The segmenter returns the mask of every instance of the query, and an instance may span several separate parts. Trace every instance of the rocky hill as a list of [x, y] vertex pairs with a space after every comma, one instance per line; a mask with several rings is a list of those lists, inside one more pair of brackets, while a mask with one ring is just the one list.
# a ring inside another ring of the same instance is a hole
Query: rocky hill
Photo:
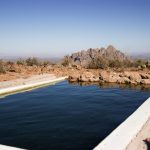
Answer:
[[68, 58], [70, 62], [77, 64], [79, 64], [85, 67], [92, 61], [98, 58], [101, 59], [103, 59], [111, 61], [116, 60], [120, 62], [126, 61], [130, 61], [130, 58], [120, 51], [115, 48], [111, 45], [110, 45], [106, 48], [99, 48], [93, 49], [91, 48], [87, 50], [83, 50], [80, 52], [74, 53], [70, 56], [67, 56], [67, 58]]

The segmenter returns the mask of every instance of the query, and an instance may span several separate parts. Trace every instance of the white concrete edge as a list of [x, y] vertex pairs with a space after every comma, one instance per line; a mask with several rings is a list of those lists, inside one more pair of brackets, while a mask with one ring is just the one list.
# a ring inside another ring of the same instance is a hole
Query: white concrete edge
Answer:
[[135, 112], [131, 115], [120, 125], [109, 135], [98, 145], [93, 149], [96, 150], [113, 150], [111, 149], [120, 150], [125, 150], [130, 143], [136, 136], [145, 124], [150, 118], [150, 98], [148, 98]]
[[[31, 84], [23, 85], [21, 85], [13, 87], [8, 88], [0, 89], [0, 95], [7, 93], [9, 93], [10, 91], [10, 93], [15, 91], [22, 90], [33, 87], [43, 85], [50, 83], [62, 81], [68, 78], [67, 76], [63, 77], [60, 77], [55, 79], [44, 81]], [[0, 143], [0, 150], [25, 150], [23, 149], [14, 147], [2, 145]]]
[[61, 77], [54, 79], [43, 81], [38, 82], [30, 84], [22, 85], [20, 85], [12, 87], [1, 89], [0, 90], [0, 95], [2, 95], [6, 93], [9, 93], [14, 92], [20, 90], [18, 91], [30, 88], [34, 87], [32, 88], [47, 84], [57, 82], [64, 80], [68, 78], [66, 75], [65, 77]]
[[26, 150], [24, 149], [18, 148], [9, 146], [1, 145], [0, 146], [0, 150]]

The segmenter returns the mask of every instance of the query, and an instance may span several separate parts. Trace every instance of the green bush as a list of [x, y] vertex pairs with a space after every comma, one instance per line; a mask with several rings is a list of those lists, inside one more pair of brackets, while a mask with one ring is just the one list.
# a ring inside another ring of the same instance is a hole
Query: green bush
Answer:
[[138, 69], [150, 68], [150, 60], [147, 60], [147, 61], [139, 59], [140, 60], [138, 60], [134, 62], [134, 66], [140, 68]]
[[103, 69], [104, 69], [108, 67], [108, 61], [100, 57], [94, 59], [89, 63], [88, 68], [91, 69], [100, 69], [98, 68]]
[[112, 60], [110, 61], [109, 62], [109, 67], [114, 68], [118, 68], [123, 67], [124, 64], [122, 64], [124, 63], [118, 60]]
[[32, 59], [31, 57], [26, 60], [26, 64], [29, 66], [35, 66], [33, 65], [38, 66], [40, 65], [40, 63], [37, 58], [33, 57]]
[[134, 66], [136, 67], [145, 65], [145, 62], [143, 60], [139, 59], [140, 60], [135, 61]]
[[99, 57], [94, 59], [89, 63], [88, 68], [91, 69], [99, 69], [97, 68], [104, 69], [109, 67], [112, 68], [119, 68], [132, 67], [133, 65], [134, 64], [130, 61], [129, 60], [121, 61], [117, 60], [119, 59], [114, 60], [110, 60], [102, 58], [103, 57]]

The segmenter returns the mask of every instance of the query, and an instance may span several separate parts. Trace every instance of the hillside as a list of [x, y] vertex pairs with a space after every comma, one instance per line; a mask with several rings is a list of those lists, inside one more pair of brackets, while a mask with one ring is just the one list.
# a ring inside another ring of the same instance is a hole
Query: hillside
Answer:
[[120, 62], [129, 61], [130, 61], [130, 58], [120, 51], [116, 49], [116, 48], [111, 45], [110, 45], [106, 48], [99, 48], [93, 49], [91, 48], [87, 50], [83, 50], [79, 52], [75, 53], [74, 52], [71, 56], [67, 56], [67, 60], [68, 58], [71, 63], [79, 64], [85, 67], [86, 67], [90, 64], [89, 63], [97, 59], [101, 59], [109, 61], [113, 61], [116, 60]]

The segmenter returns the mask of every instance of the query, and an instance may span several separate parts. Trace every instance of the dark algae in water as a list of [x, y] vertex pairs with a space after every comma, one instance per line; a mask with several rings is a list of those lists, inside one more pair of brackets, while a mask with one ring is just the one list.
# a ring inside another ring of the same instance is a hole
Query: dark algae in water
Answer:
[[122, 87], [114, 85], [92, 85], [70, 84], [66, 81], [54, 85], [26, 92], [8, 96], [0, 100], [0, 143], [5, 145], [18, 147], [26, 149], [35, 150], [60, 150], [58, 149], [67, 150], [90, 150], [93, 148], [102, 140], [114, 129], [121, 123], [143, 103], [150, 95], [150, 90], [146, 88], [134, 87]]

